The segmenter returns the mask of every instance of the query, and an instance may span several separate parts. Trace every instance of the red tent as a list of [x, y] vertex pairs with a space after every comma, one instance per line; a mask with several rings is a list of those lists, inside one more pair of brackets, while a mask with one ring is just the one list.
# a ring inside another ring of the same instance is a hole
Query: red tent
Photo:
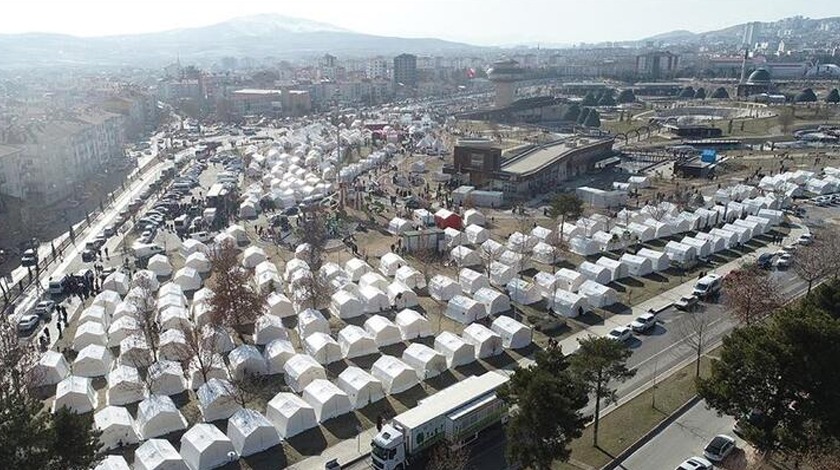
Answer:
[[446, 209], [439, 209], [435, 214], [435, 222], [438, 228], [442, 229], [447, 228], [451, 228], [455, 229], [460, 230], [462, 226], [462, 221], [461, 217], [457, 214], [450, 211]]

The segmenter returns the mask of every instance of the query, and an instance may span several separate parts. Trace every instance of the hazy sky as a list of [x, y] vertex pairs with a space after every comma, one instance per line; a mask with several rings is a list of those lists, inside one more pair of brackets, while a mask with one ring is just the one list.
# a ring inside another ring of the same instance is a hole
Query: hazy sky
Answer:
[[493, 0], [133, 0], [5, 0], [0, 17], [0, 33], [49, 32], [91, 36], [148, 32], [212, 24], [236, 17], [270, 12], [325, 22], [358, 32], [382, 35], [410, 37], [426, 36], [485, 45], [506, 45], [525, 42], [570, 43], [636, 39], [676, 29], [704, 31], [752, 20], [773, 20], [798, 14], [815, 18], [840, 15], [840, 0]]

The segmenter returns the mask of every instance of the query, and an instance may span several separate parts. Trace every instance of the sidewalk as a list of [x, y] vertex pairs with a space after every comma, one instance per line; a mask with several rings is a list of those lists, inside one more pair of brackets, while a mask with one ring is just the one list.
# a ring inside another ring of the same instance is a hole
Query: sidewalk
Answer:
[[[577, 349], [579, 340], [592, 336], [602, 336], [617, 326], [624, 326], [637, 316], [650, 310], [662, 310], [683, 296], [691, 294], [697, 279], [693, 278], [670, 290], [632, 307], [632, 313], [613, 316], [605, 320], [604, 324], [591, 326], [559, 342], [564, 352], [569, 353]], [[370, 442], [376, 432], [375, 428], [364, 430], [361, 435], [341, 442], [322, 451], [319, 456], [310, 457], [290, 467], [294, 469], [322, 469], [327, 461], [336, 459], [343, 467], [368, 457], [370, 452]], [[757, 258], [760, 254], [777, 251], [780, 247], [776, 245], [767, 245], [749, 254], [720, 266], [709, 272], [724, 275], [740, 267], [744, 261]], [[792, 229], [781, 245], [794, 244], [801, 234], [810, 232], [800, 220], [791, 217]], [[528, 367], [533, 361], [528, 358], [523, 358], [516, 365]], [[643, 392], [646, 387], [634, 392], [633, 396]], [[514, 364], [504, 369], [512, 371]], [[662, 380], [667, 376], [663, 374], [657, 379]], [[681, 369], [676, 367], [671, 372]], [[625, 400], [631, 399], [625, 396]]]

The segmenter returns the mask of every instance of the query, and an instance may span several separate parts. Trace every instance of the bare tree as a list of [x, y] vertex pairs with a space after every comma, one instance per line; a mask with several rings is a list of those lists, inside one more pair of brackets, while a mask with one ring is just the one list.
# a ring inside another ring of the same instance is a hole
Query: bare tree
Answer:
[[[207, 331], [189, 324], [183, 330], [185, 341], [185, 348], [187, 352], [182, 361], [182, 367], [186, 377], [189, 381], [193, 372], [200, 374], [203, 384], [209, 380], [211, 371], [220, 367], [224, 367], [224, 362], [219, 353], [217, 336], [214, 330], [210, 329], [210, 334], [204, 333]], [[211, 328], [218, 328], [217, 325], [207, 324]]]
[[748, 264], [737, 270], [731, 272], [724, 278], [723, 291], [725, 302], [732, 310], [733, 314], [744, 324], [749, 325], [755, 321], [771, 314], [783, 304], [784, 300], [780, 294], [780, 289], [777, 283], [770, 277], [768, 272], [761, 269], [755, 264]]
[[695, 356], [695, 377], [699, 377], [700, 371], [701, 359], [707, 348], [709, 340], [708, 338], [712, 320], [708, 315], [696, 312], [684, 316], [684, 322], [680, 326], [681, 335], [685, 340], [687, 344], [691, 346]]
[[14, 393], [40, 385], [42, 378], [37, 369], [38, 354], [35, 348], [27, 342], [21, 342], [14, 325], [7, 318], [0, 318], [0, 393]]
[[137, 333], [142, 335], [151, 353], [150, 364], [136, 364], [138, 368], [147, 367], [157, 360], [160, 341], [161, 327], [157, 317], [157, 306], [153, 281], [146, 277], [137, 276], [133, 281], [134, 286], [131, 294], [127, 297], [129, 304], [134, 307], [132, 315], [136, 322], [139, 329]]
[[242, 340], [243, 327], [254, 324], [257, 316], [263, 312], [267, 295], [260, 292], [251, 283], [251, 275], [239, 266], [237, 250], [232, 242], [227, 242], [214, 252], [211, 258], [211, 268], [213, 275], [212, 295], [210, 299], [211, 321], [214, 325], [221, 325], [236, 331]]
[[807, 294], [810, 294], [814, 282], [820, 280], [830, 272], [834, 266], [833, 260], [835, 252], [831, 251], [834, 247], [820, 239], [814, 241], [812, 245], [802, 247], [797, 253], [793, 268], [798, 276], [808, 283]]
[[421, 268], [421, 272], [424, 277], [425, 284], [428, 285], [436, 267], [437, 267], [443, 262], [444, 258], [441, 253], [433, 249], [421, 249], [412, 253], [412, 257], [418, 262]]
[[502, 249], [494, 250], [489, 246], [482, 244], [478, 251], [483, 263], [485, 275], [489, 278], [491, 274], [491, 265], [500, 258], [501, 254], [503, 251]]

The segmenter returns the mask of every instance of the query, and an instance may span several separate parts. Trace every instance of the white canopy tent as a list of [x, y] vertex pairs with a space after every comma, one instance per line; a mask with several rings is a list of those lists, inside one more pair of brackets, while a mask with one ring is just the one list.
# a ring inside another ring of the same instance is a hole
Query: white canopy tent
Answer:
[[120, 343], [120, 348], [119, 363], [125, 365], [136, 367], [146, 367], [152, 363], [152, 355], [144, 335], [139, 334], [135, 334], [123, 339]]
[[109, 328], [111, 316], [102, 305], [92, 305], [82, 311], [78, 319], [78, 324], [82, 324], [89, 321], [97, 322], [103, 325], [106, 329]]
[[115, 271], [106, 277], [102, 284], [102, 290], [109, 290], [117, 292], [120, 296], [124, 296], [129, 292], [130, 282], [128, 276], [120, 271]]
[[431, 336], [433, 336], [431, 324], [428, 319], [415, 310], [409, 309], [404, 309], [397, 314], [395, 318], [396, 325], [399, 329], [402, 339], [407, 341], [408, 340]]
[[583, 236], [572, 236], [568, 242], [570, 252], [583, 256], [588, 256], [601, 252], [601, 247], [597, 242], [590, 238]]
[[374, 287], [382, 291], [386, 290], [389, 283], [387, 279], [380, 274], [375, 272], [371, 272], [363, 275], [360, 279], [358, 284], [360, 288], [369, 286]]
[[709, 241], [711, 248], [711, 254], [717, 253], [726, 249], [726, 240], [722, 237], [708, 233], [700, 232], [695, 235], [695, 238], [702, 240]]
[[76, 351], [80, 351], [90, 345], [107, 345], [107, 336], [105, 328], [101, 323], [89, 321], [81, 324], [77, 329], [73, 339], [73, 349]]
[[364, 308], [365, 313], [376, 313], [386, 311], [390, 309], [390, 302], [387, 295], [383, 292], [387, 290], [387, 285], [384, 290], [371, 286], [359, 287], [359, 297]]
[[478, 252], [465, 246], [457, 246], [450, 251], [450, 259], [455, 262], [458, 267], [478, 266], [482, 264], [481, 258]]
[[670, 265], [670, 260], [666, 253], [646, 248], [641, 248], [636, 254], [636, 255], [650, 260], [653, 272], [659, 272], [667, 270]]
[[414, 369], [419, 379], [424, 380], [435, 377], [447, 369], [447, 364], [446, 357], [442, 354], [427, 346], [419, 343], [412, 343], [404, 351], [402, 357], [403, 361]]
[[107, 376], [108, 387], [106, 393], [106, 403], [109, 405], [121, 406], [142, 401], [148, 396], [148, 392], [144, 383], [141, 379], [139, 372], [136, 368], [124, 365], [118, 365], [110, 370]]
[[585, 297], [590, 306], [602, 308], [615, 304], [618, 300], [618, 296], [615, 290], [604, 285], [587, 279], [578, 290], [578, 294]]
[[479, 211], [475, 209], [468, 209], [464, 212], [463, 219], [463, 224], [467, 226], [471, 225], [482, 226], [486, 225], [486, 219], [484, 215]]
[[299, 313], [298, 316], [297, 333], [303, 338], [316, 332], [320, 332], [328, 334], [330, 330], [329, 324], [320, 311], [309, 308]]
[[201, 252], [205, 254], [209, 254], [209, 249], [204, 243], [194, 239], [187, 239], [182, 242], [180, 250], [181, 254], [185, 258], [196, 252]]
[[519, 278], [515, 278], [508, 282], [506, 288], [510, 300], [525, 305], [531, 305], [542, 300], [542, 296], [538, 288], [534, 284]]
[[505, 348], [516, 349], [520, 349], [529, 346], [532, 340], [532, 332], [530, 328], [512, 318], [505, 316], [500, 316], [492, 322], [491, 329], [502, 338], [502, 343]]
[[158, 353], [159, 357], [167, 360], [183, 362], [189, 359], [191, 352], [184, 332], [178, 329], [169, 329], [161, 333], [159, 339], [159, 344]]
[[414, 369], [404, 362], [397, 358], [389, 355], [382, 355], [372, 366], [371, 371], [371, 375], [381, 382], [384, 391], [389, 395], [399, 394], [410, 389], [419, 383], [418, 377]]
[[374, 270], [367, 263], [360, 259], [356, 258], [352, 258], [346, 262], [344, 268], [345, 272], [349, 275], [352, 282], [358, 282], [363, 275]]
[[228, 360], [233, 378], [239, 380], [243, 378], [247, 375], [265, 375], [267, 372], [267, 365], [261, 353], [255, 346], [247, 344], [242, 344], [231, 351], [228, 355]]
[[246, 230], [242, 226], [237, 224], [233, 224], [226, 229], [226, 233], [230, 235], [235, 239], [237, 244], [242, 245], [249, 243], [249, 239]]
[[612, 276], [610, 270], [604, 266], [589, 262], [590, 261], [584, 261], [578, 268], [578, 270], [586, 279], [603, 284], [606, 284], [612, 281]]
[[242, 408], [236, 398], [236, 390], [232, 384], [226, 380], [215, 378], [210, 378], [207, 382], [201, 385], [198, 389], [196, 395], [198, 399], [198, 407], [205, 422], [209, 422], [226, 419]]
[[147, 269], [151, 271], [158, 277], [167, 277], [171, 275], [173, 271], [173, 268], [168, 259], [165, 255], [161, 254], [156, 254], [151, 257], [147, 263]]
[[552, 265], [555, 261], [555, 248], [547, 243], [541, 241], [535, 245], [532, 251], [532, 255], [531, 259], [538, 263], [548, 265]]
[[296, 315], [292, 304], [288, 297], [281, 293], [273, 292], [268, 294], [266, 300], [268, 313], [281, 318], [286, 318]]
[[462, 333], [462, 338], [469, 344], [473, 345], [475, 352], [475, 357], [479, 359], [495, 356], [501, 354], [504, 350], [503, 344], [501, 336], [490, 329], [478, 323], [474, 323], [467, 326]]
[[401, 282], [412, 289], [421, 289], [426, 287], [426, 283], [425, 278], [421, 272], [408, 265], [404, 265], [396, 271], [394, 278], [397, 281]]
[[416, 293], [410, 288], [398, 280], [389, 285], [386, 294], [387, 294], [390, 306], [398, 310], [415, 307], [419, 304]]
[[575, 318], [590, 308], [585, 296], [560, 289], [555, 291], [553, 298], [552, 310], [559, 315], [570, 318]]
[[177, 271], [172, 280], [186, 292], [195, 291], [201, 288], [202, 284], [202, 280], [200, 275], [197, 270], [189, 267], [184, 267]]
[[407, 264], [405, 260], [397, 254], [389, 252], [382, 256], [380, 259], [379, 271], [384, 275], [388, 277], [393, 277], [399, 268]]
[[48, 350], [40, 357], [35, 373], [35, 377], [39, 385], [53, 385], [58, 383], [66, 378], [70, 375], [70, 367], [64, 355], [54, 350]]
[[329, 335], [321, 332], [316, 332], [308, 336], [303, 341], [303, 348], [306, 353], [313, 358], [320, 364], [325, 365], [341, 360], [343, 357], [341, 346]]
[[93, 470], [132, 470], [129, 466], [124, 457], [116, 455], [106, 455]]
[[516, 276], [517, 272], [515, 269], [507, 265], [497, 261], [492, 261], [489, 268], [490, 274], [490, 282], [492, 285], [500, 287], [505, 286]]
[[272, 341], [279, 339], [288, 339], [289, 335], [280, 318], [275, 315], [264, 314], [257, 317], [254, 327], [254, 331], [253, 340], [256, 345], [265, 345]]
[[174, 432], [187, 429], [188, 422], [175, 405], [171, 398], [167, 396], [156, 395], [152, 395], [139, 403], [137, 411], [136, 428], [141, 438], [146, 440], [158, 437]]
[[694, 262], [697, 258], [697, 252], [694, 247], [673, 241], [669, 241], [664, 248], [665, 253], [667, 254], [672, 263], [680, 265], [688, 264]]
[[484, 287], [490, 287], [489, 279], [483, 274], [468, 268], [464, 268], [459, 271], [459, 283], [464, 293], [473, 294], [478, 290]]
[[412, 230], [412, 224], [408, 220], [398, 217], [393, 217], [389, 222], [387, 230], [390, 234], [398, 236], [401, 235], [408, 231]]
[[138, 443], [139, 438], [134, 427], [134, 421], [127, 409], [125, 407], [111, 406], [108, 406], [94, 413], [94, 428], [101, 432], [99, 439], [103, 450], [109, 450]]
[[306, 386], [303, 392], [303, 399], [313, 407], [318, 422], [322, 423], [353, 411], [353, 407], [347, 394], [330, 381], [323, 379], [316, 379]]
[[468, 244], [475, 246], [480, 245], [486, 241], [490, 238], [490, 232], [483, 227], [475, 224], [467, 226], [464, 230], [464, 236]]
[[264, 357], [267, 364], [267, 374], [270, 375], [284, 373], [284, 365], [288, 359], [296, 354], [294, 347], [288, 339], [275, 339], [267, 344], [263, 352]]
[[55, 398], [52, 405], [52, 412], [54, 413], [64, 407], [74, 413], [81, 414], [95, 410], [98, 406], [98, 397], [91, 383], [91, 379], [87, 378], [70, 375], [58, 383], [56, 387]]
[[359, 357], [378, 353], [378, 348], [373, 336], [362, 328], [354, 325], [347, 325], [338, 333], [338, 343], [340, 347], [342, 356], [347, 359]]
[[621, 262], [627, 267], [629, 275], [640, 277], [648, 275], [653, 272], [653, 264], [651, 260], [642, 256], [635, 255], [628, 253], [626, 253], [621, 256]]
[[712, 243], [706, 240], [699, 239], [694, 237], [686, 236], [679, 242], [692, 247], [696, 250], [697, 257], [701, 258], [705, 258], [712, 254]]
[[134, 455], [134, 470], [191, 470], [176, 449], [169, 441], [162, 439], [149, 439], [137, 448]]
[[486, 287], [478, 290], [474, 293], [473, 299], [484, 306], [484, 312], [478, 316], [477, 319], [481, 319], [491, 315], [495, 315], [510, 310], [510, 300], [508, 296], [490, 287]]
[[207, 423], [197, 423], [181, 437], [180, 453], [190, 470], [209, 470], [226, 465], [237, 458], [230, 439], [215, 426]]
[[331, 300], [329, 309], [331, 314], [338, 318], [344, 319], [353, 318], [363, 315], [365, 308], [361, 301], [354, 295], [344, 290], [339, 290], [331, 296]]
[[190, 254], [186, 259], [184, 265], [186, 267], [192, 268], [201, 274], [208, 273], [211, 268], [211, 263], [207, 256], [201, 251]]
[[266, 417], [275, 427], [281, 439], [286, 439], [318, 426], [318, 422], [316, 416], [314, 408], [301, 398], [293, 393], [285, 392], [280, 392], [273, 397], [268, 403], [266, 409]]
[[160, 359], [149, 366], [147, 374], [151, 383], [150, 389], [151, 393], [169, 396], [178, 394], [186, 390], [186, 384], [183, 369], [180, 363], [173, 361]]
[[448, 368], [453, 368], [472, 363], [476, 360], [475, 347], [458, 336], [448, 331], [442, 331], [435, 339], [434, 350], [443, 355], [446, 359], [446, 364]]
[[227, 435], [236, 453], [241, 457], [247, 457], [279, 445], [281, 441], [278, 431], [269, 420], [257, 411], [249, 409], [241, 409], [232, 415], [227, 423]]
[[718, 236], [724, 239], [727, 249], [737, 246], [740, 242], [740, 238], [739, 234], [732, 231], [718, 228], [712, 228], [708, 233], [712, 235]]
[[124, 315], [114, 320], [108, 328], [108, 347], [117, 347], [123, 339], [139, 331], [140, 329], [140, 325], [134, 316]]
[[303, 354], [296, 354], [287, 360], [284, 366], [285, 378], [286, 383], [294, 391], [298, 393], [302, 393], [303, 389], [315, 379], [326, 379], [326, 373], [322, 365], [309, 355]]
[[402, 342], [402, 337], [400, 328], [390, 320], [385, 317], [378, 315], [373, 315], [365, 321], [364, 326], [365, 331], [373, 337], [378, 347], [382, 347]]
[[606, 257], [600, 257], [596, 262], [596, 264], [605, 267], [609, 270], [610, 274], [611, 281], [614, 281], [628, 277], [629, 273], [628, 268], [623, 262], [619, 261]]
[[429, 295], [434, 299], [440, 302], [447, 302], [455, 296], [461, 293], [461, 288], [459, 284], [447, 276], [438, 274], [433, 277], [429, 282], [428, 289]]
[[561, 268], [554, 274], [557, 282], [555, 286], [559, 289], [561, 289], [572, 292], [576, 292], [580, 285], [586, 280], [585, 276], [578, 272], [567, 268]]
[[113, 362], [113, 358], [109, 349], [101, 345], [91, 344], [81, 350], [74, 361], [72, 369], [75, 376], [92, 378], [105, 376], [109, 371]]
[[340, 373], [337, 379], [337, 385], [348, 397], [354, 409], [361, 409], [368, 405], [383, 399], [385, 395], [382, 384], [376, 377], [360, 368], [355, 366], [350, 366]]
[[485, 313], [485, 309], [484, 305], [462, 295], [455, 295], [448, 303], [445, 312], [446, 316], [462, 324], [470, 324]]

